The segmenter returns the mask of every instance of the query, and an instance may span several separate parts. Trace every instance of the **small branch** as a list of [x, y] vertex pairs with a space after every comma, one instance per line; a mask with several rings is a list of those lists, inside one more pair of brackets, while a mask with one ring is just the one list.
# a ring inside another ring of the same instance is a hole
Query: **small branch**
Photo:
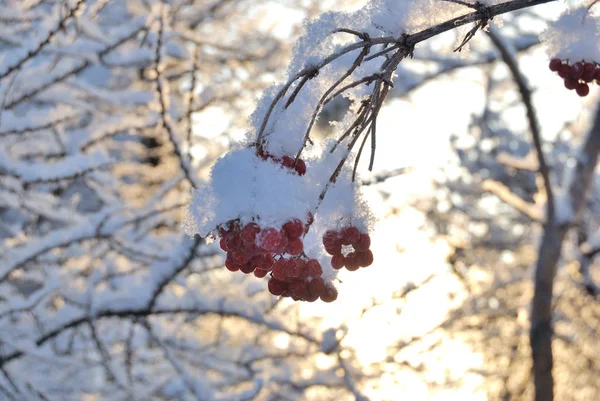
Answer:
[[511, 52], [492, 26], [487, 33], [490, 38], [501, 54], [502, 58], [508, 67], [518, 87], [521, 97], [523, 103], [526, 108], [528, 122], [538, 161], [539, 172], [543, 179], [547, 200], [547, 219], [552, 222], [555, 218], [555, 202], [550, 177], [550, 170], [546, 162], [542, 147], [539, 123], [532, 103], [531, 92], [522, 75], [518, 67], [517, 62]]
[[497, 196], [503, 201], [508, 204], [534, 221], [542, 221], [543, 217], [542, 210], [534, 204], [527, 202], [514, 193], [506, 186], [500, 182], [488, 179], [482, 183], [482, 189], [492, 193]]
[[509, 153], [505, 152], [500, 152], [496, 158], [499, 163], [505, 166], [525, 171], [535, 172], [539, 171], [539, 163], [536, 156], [536, 152], [532, 152], [528, 153], [525, 157], [521, 158], [516, 157]]
[[582, 252], [579, 258], [579, 273], [581, 274], [582, 280], [581, 284], [587, 293], [589, 295], [593, 297], [600, 297], [600, 286], [595, 282], [591, 276], [590, 270], [590, 266], [595, 256], [600, 253], [600, 247], [593, 248], [587, 243], [583, 243], [580, 248]]
[[161, 116], [162, 127], [167, 133], [169, 140], [173, 147], [173, 152], [177, 158], [179, 165], [187, 180], [193, 188], [198, 188], [194, 177], [190, 170], [190, 166], [184, 158], [182, 153], [173, 128], [170, 123], [167, 108], [167, 95], [165, 88], [165, 83], [162, 76], [162, 55], [161, 55], [163, 43], [165, 6], [163, 2], [159, 18], [159, 27], [157, 35], [157, 44], [155, 54], [154, 67], [154, 71], [156, 75], [156, 87], [159, 103], [159, 112]]
[[31, 50], [22, 58], [3, 72], [0, 73], [0, 81], [11, 74], [13, 72], [21, 68], [25, 63], [34, 58], [47, 46], [56, 35], [64, 29], [67, 22], [75, 16], [75, 15], [87, 0], [79, 0], [75, 5], [75, 7], [71, 8], [63, 18], [61, 18], [57, 26], [49, 32], [45, 39], [41, 41], [35, 49]]

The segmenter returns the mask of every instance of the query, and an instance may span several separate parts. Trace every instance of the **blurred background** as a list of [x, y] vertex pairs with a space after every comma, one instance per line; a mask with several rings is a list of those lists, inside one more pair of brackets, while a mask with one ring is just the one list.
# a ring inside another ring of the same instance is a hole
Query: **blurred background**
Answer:
[[[248, 118], [264, 88], [284, 80], [294, 40], [303, 32], [302, 21], [326, 11], [354, 10], [366, 1], [268, 0], [0, 0], [0, 400], [74, 401], [161, 400], [529, 400], [532, 396], [528, 309], [532, 293], [532, 271], [544, 198], [521, 98], [504, 60], [488, 34], [480, 31], [461, 53], [452, 52], [470, 27], [443, 34], [417, 48], [413, 58], [402, 62], [380, 118], [375, 169], [369, 174], [366, 159], [359, 167], [363, 192], [378, 220], [371, 234], [375, 265], [356, 272], [341, 271], [337, 285], [339, 296], [335, 303], [299, 303], [269, 295], [265, 280], [227, 271], [218, 244], [187, 236], [182, 230], [183, 208], [189, 202], [192, 183], [208, 179], [211, 165], [248, 131]], [[515, 59], [533, 94], [548, 160], [557, 181], [591, 122], [598, 99], [596, 86], [586, 99], [564, 89], [562, 80], [548, 70], [548, 59], [537, 36], [565, 5], [553, 3], [495, 18], [491, 31]], [[555, 376], [557, 400], [597, 400], [600, 394], [600, 306], [597, 295], [582, 285], [578, 247], [587, 240], [583, 232], [568, 240], [555, 284]], [[349, 104], [337, 100], [322, 111], [317, 129], [320, 139], [336, 134], [330, 123], [341, 118]], [[592, 196], [585, 220], [592, 229], [598, 226], [598, 197]], [[592, 278], [600, 275], [590, 255]]]

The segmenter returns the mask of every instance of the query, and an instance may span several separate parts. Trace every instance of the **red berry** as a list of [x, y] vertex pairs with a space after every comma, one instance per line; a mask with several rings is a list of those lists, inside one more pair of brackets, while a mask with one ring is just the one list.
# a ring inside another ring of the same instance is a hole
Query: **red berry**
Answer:
[[361, 233], [359, 240], [355, 243], [353, 243], [353, 246], [356, 251], [364, 251], [369, 249], [370, 247], [371, 242], [369, 234], [363, 233], [362, 235]]
[[240, 235], [240, 236], [244, 242], [249, 243], [255, 243], [256, 235], [260, 232], [260, 228], [257, 223], [251, 222], [250, 222], [241, 230]]
[[308, 285], [308, 289], [310, 294], [314, 296], [318, 297], [326, 292], [326, 285], [324, 281], [321, 277], [317, 277], [312, 279]]
[[359, 265], [358, 256], [356, 252], [351, 252], [345, 257], [344, 266], [345, 264], [347, 270], [352, 271], [356, 271], [360, 267]]
[[576, 79], [574, 80], [580, 79], [584, 72], [585, 71], [583, 62], [577, 62], [573, 65], [572, 72], [572, 78]]
[[275, 262], [275, 261], [272, 254], [266, 253], [265, 252], [262, 263], [259, 267], [262, 269], [267, 270], [271, 270]]
[[572, 90], [576, 89], [579, 83], [578, 82], [575, 78], [566, 78], [564, 81], [564, 85], [566, 89], [571, 90]]
[[325, 288], [326, 288], [325, 292], [320, 295], [321, 300], [327, 303], [334, 302], [337, 298], [338, 294], [337, 290], [333, 287], [327, 286], [326, 284]]
[[223, 251], [227, 252], [228, 251], [227, 242], [225, 238], [221, 238], [219, 242], [220, 247]]
[[255, 267], [248, 263], [240, 266], [240, 271], [241, 271], [245, 274], [249, 274], [255, 271]]
[[295, 166], [295, 171], [299, 174], [297, 175], [301, 176], [305, 174], [307, 169], [306, 166], [305, 162], [301, 159], [298, 159]]
[[258, 269], [258, 268], [254, 270], [254, 273], [255, 277], [259, 278], [263, 278], [269, 273], [268, 270]]
[[588, 82], [592, 82], [594, 78], [595, 74], [595, 71], [590, 71], [586, 70], [583, 74], [581, 78], [583, 81]]
[[249, 243], [243, 242], [241, 246], [238, 249], [242, 251], [247, 254], [250, 258], [263, 252], [260, 248], [253, 243]]
[[581, 83], [577, 86], [576, 90], [577, 94], [581, 97], [584, 97], [588, 95], [590, 90], [588, 85], [585, 83]]
[[323, 272], [322, 268], [319, 262], [315, 259], [310, 259], [306, 264], [306, 276], [315, 278], [321, 276]]
[[271, 254], [265, 253], [261, 253], [252, 257], [250, 261], [251, 264], [258, 269], [266, 270], [267, 271], [271, 270], [272, 266], [273, 266], [274, 260]]
[[291, 157], [287, 155], [284, 155], [281, 162], [282, 166], [287, 168], [292, 169], [294, 168], [294, 158]]
[[292, 296], [296, 295], [295, 296], [303, 300], [310, 295], [308, 290], [307, 283], [304, 281], [297, 281], [290, 283], [288, 289]]
[[289, 221], [284, 224], [282, 228], [286, 233], [290, 240], [291, 239], [298, 238], [302, 235], [304, 231], [304, 227], [302, 222], [298, 219], [294, 219], [290, 221]]
[[296, 256], [301, 254], [303, 250], [303, 243], [301, 239], [300, 238], [296, 238], [292, 240], [291, 240], [288, 245], [285, 252], [291, 255]]
[[283, 230], [281, 230], [279, 234], [280, 234], [280, 241], [279, 245], [272, 251], [276, 254], [285, 254], [289, 243], [289, 241], [287, 236]]
[[234, 263], [239, 265], [243, 265], [249, 262], [251, 260], [250, 259], [249, 255], [241, 250], [237, 250], [232, 252], [231, 253], [231, 259]]
[[302, 259], [303, 258], [300, 258], [296, 259], [298, 265], [299, 273], [300, 271], [300, 276], [298, 276], [304, 280], [307, 278], [308, 278], [308, 272], [306, 266], [306, 260]]
[[356, 258], [359, 266], [361, 267], [365, 267], [369, 266], [373, 263], [374, 259], [373, 254], [371, 250], [365, 250], [367, 251], [358, 252]]
[[562, 64], [559, 70], [558, 71], [558, 75], [562, 78], [568, 78], [572, 76], [572, 68], [570, 65], [566, 64]]
[[235, 264], [231, 261], [226, 259], [225, 266], [229, 271], [234, 272], [240, 270], [240, 266]]
[[584, 71], [587, 72], [595, 72], [596, 67], [594, 63], [590, 62], [586, 62], [584, 65]]
[[285, 265], [285, 272], [287, 277], [292, 278], [297, 278], [301, 276], [302, 274], [302, 266], [300, 262], [299, 264], [299, 261], [295, 259], [289, 259]]
[[287, 281], [288, 277], [286, 270], [286, 266], [287, 260], [283, 258], [280, 259], [274, 263], [272, 271], [273, 276], [277, 279], [283, 281]]
[[323, 242], [325, 249], [329, 254], [333, 255], [337, 254], [341, 252], [341, 239], [337, 231], [329, 230], [324, 234], [323, 238]]
[[278, 230], [270, 227], [262, 231], [258, 236], [258, 245], [263, 249], [267, 251], [272, 251], [277, 248], [281, 241], [281, 236]]
[[561, 60], [557, 58], [553, 58], [555, 59], [550, 60], [549, 66], [550, 70], [555, 72], [559, 70], [562, 64]]
[[268, 282], [268, 289], [271, 294], [276, 295], [283, 295], [286, 291], [288, 287], [287, 283], [286, 283], [275, 278], [271, 278]]
[[331, 262], [332, 267], [337, 270], [342, 268], [344, 266], [345, 262], [345, 258], [341, 253], [339, 254], [333, 255]]
[[345, 228], [340, 232], [341, 238], [341, 243], [344, 245], [350, 245], [357, 242], [360, 238], [360, 232], [357, 227], [352, 226], [350, 226]]
[[319, 297], [318, 295], [310, 294], [312, 293], [308, 292], [304, 299], [307, 302], [315, 302]]
[[242, 240], [238, 233], [235, 233], [231, 232], [225, 237], [226, 239], [226, 245], [229, 251], [237, 249], [243, 244]]
[[597, 80], [600, 80], [600, 68], [598, 67], [597, 67], [594, 74], [594, 78]]

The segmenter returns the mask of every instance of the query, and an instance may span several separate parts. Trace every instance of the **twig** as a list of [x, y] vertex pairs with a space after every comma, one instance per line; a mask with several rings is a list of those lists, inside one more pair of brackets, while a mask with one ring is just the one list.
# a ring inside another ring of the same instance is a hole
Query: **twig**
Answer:
[[487, 33], [490, 38], [501, 54], [503, 60], [508, 67], [519, 89], [522, 101], [526, 108], [530, 131], [536, 152], [538, 163], [539, 172], [543, 179], [547, 200], [547, 219], [552, 220], [555, 218], [555, 201], [550, 178], [550, 170], [546, 162], [541, 141], [541, 136], [538, 119], [533, 106], [531, 96], [531, 91], [525, 81], [518, 67], [516, 60], [501, 38], [496, 32], [495, 28], [491, 27]]
[[84, 4], [86, 0], [79, 0], [74, 7], [70, 9], [64, 17], [60, 19], [58, 25], [52, 30], [48, 34], [38, 45], [35, 49], [31, 50], [22, 58], [14, 64], [8, 67], [4, 72], [0, 73], [0, 81], [13, 72], [21, 68], [25, 63], [38, 55], [51, 41], [55, 36], [65, 28], [65, 24], [75, 15]]
[[198, 188], [196, 182], [187, 162], [182, 154], [173, 128], [169, 122], [169, 118], [167, 112], [167, 102], [162, 73], [162, 45], [164, 30], [165, 6], [162, 2], [159, 18], [159, 27], [157, 35], [157, 44], [155, 54], [154, 67], [154, 71], [156, 75], [156, 87], [159, 103], [159, 111], [161, 118], [162, 127], [166, 132], [170, 142], [173, 147], [173, 152], [177, 158], [180, 167], [190, 185], [194, 188]]

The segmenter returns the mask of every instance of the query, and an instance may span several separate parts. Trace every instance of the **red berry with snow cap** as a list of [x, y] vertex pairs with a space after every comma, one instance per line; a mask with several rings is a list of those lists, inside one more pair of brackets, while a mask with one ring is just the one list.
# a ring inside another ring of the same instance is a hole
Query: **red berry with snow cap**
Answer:
[[244, 242], [249, 243], [254, 243], [256, 239], [256, 235], [260, 232], [260, 228], [257, 223], [251, 222], [250, 222], [241, 230], [240, 235], [240, 236]]

